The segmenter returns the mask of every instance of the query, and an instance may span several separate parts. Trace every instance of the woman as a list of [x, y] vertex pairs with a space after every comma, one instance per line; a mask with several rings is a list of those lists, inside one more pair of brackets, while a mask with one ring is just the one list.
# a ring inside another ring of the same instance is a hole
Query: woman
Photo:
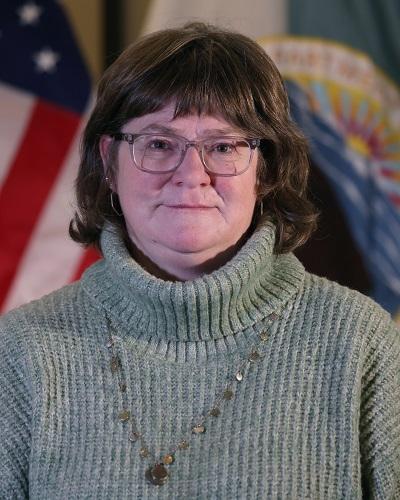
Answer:
[[315, 224], [315, 213], [306, 196], [307, 158], [306, 143], [289, 118], [287, 99], [278, 71], [260, 47], [242, 35], [194, 23], [183, 28], [158, 32], [136, 42], [107, 70], [99, 86], [97, 101], [85, 131], [77, 188], [78, 210], [69, 232], [77, 242], [100, 247], [104, 259], [87, 270], [80, 281], [6, 315], [1, 322], [1, 419], [0, 498], [152, 498], [291, 499], [400, 498], [400, 335], [387, 313], [366, 297], [307, 273], [290, 251], [307, 239]]

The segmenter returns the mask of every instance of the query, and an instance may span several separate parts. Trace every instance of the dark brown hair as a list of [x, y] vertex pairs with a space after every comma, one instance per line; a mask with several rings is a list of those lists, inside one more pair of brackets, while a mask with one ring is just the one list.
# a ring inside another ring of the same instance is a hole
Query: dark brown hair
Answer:
[[[124, 218], [117, 215], [110, 207], [110, 188], [106, 181], [99, 149], [100, 136], [118, 132], [127, 121], [161, 109], [170, 102], [175, 102], [175, 116], [183, 116], [193, 113], [219, 114], [229, 123], [242, 129], [249, 137], [260, 138], [262, 158], [259, 163], [257, 192], [258, 200], [263, 202], [263, 219], [270, 219], [276, 224], [277, 232], [275, 251], [281, 253], [292, 250], [307, 240], [315, 226], [316, 212], [307, 197], [308, 159], [306, 141], [290, 118], [287, 95], [280, 75], [274, 64], [261, 47], [244, 35], [199, 23], [192, 23], [181, 28], [159, 31], [142, 38], [127, 48], [106, 71], [99, 84], [96, 103], [85, 130], [82, 143], [81, 161], [76, 184], [78, 209], [70, 225], [70, 235], [74, 240], [87, 245], [99, 246], [99, 237], [105, 221], [109, 221], [127, 237]], [[112, 181], [116, 167], [116, 150], [118, 146], [115, 142], [108, 159], [108, 175]]]

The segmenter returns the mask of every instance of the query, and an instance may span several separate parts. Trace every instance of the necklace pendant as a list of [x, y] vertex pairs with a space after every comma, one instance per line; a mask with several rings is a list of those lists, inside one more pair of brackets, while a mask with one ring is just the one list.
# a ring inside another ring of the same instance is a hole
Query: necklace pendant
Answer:
[[166, 465], [169, 465], [174, 462], [174, 456], [171, 454], [167, 454], [162, 458], [162, 462]]
[[261, 357], [258, 351], [255, 350], [250, 354], [249, 359], [251, 362], [255, 362], [259, 360]]
[[192, 432], [195, 434], [200, 434], [205, 433], [205, 429], [204, 425], [200, 424], [197, 425], [196, 425], [192, 428]]
[[155, 485], [160, 486], [164, 484], [168, 480], [169, 474], [165, 466], [161, 463], [158, 463], [147, 469], [145, 476], [146, 474], [146, 479], [151, 483]]
[[226, 400], [229, 400], [233, 398], [233, 391], [229, 389], [226, 389], [223, 394], [223, 398]]

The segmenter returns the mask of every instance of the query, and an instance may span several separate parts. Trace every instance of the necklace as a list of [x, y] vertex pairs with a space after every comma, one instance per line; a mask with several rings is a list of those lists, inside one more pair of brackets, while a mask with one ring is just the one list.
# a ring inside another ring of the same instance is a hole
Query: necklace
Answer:
[[[196, 422], [190, 429], [190, 434], [186, 435], [175, 445], [170, 447], [170, 451], [160, 457], [151, 452], [145, 441], [144, 435], [139, 430], [136, 424], [134, 416], [131, 411], [126, 408], [119, 412], [118, 417], [119, 421], [125, 425], [130, 423], [130, 430], [128, 434], [128, 440], [134, 444], [139, 442], [139, 455], [145, 459], [149, 459], [151, 464], [147, 469], [145, 475], [147, 480], [154, 485], [160, 486], [166, 483], [171, 474], [169, 470], [169, 466], [174, 463], [177, 452], [186, 450], [189, 446], [189, 442], [192, 437], [204, 435], [206, 431], [206, 422], [211, 418], [218, 418], [222, 411], [221, 407], [229, 401], [233, 399], [235, 393], [234, 386], [240, 383], [243, 379], [251, 365], [259, 361], [263, 357], [259, 351], [258, 346], [266, 342], [269, 336], [267, 331], [263, 330], [258, 336], [257, 340], [246, 356], [242, 358], [241, 362], [238, 368], [229, 376], [224, 388], [216, 397], [214, 405], [200, 418]], [[108, 338], [107, 345], [111, 355], [110, 367], [112, 372], [115, 376], [119, 389], [122, 393], [126, 392], [127, 386], [123, 378], [121, 361], [115, 351], [115, 344], [118, 338], [110, 333]], [[274, 312], [267, 317], [269, 325], [274, 321], [278, 319], [278, 314]], [[108, 318], [109, 331], [113, 329]]]

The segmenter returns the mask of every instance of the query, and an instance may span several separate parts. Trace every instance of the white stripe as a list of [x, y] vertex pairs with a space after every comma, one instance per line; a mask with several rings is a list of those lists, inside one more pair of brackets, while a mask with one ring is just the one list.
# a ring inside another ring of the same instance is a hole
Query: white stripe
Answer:
[[73, 211], [73, 187], [79, 161], [79, 141], [83, 126], [83, 122], [71, 146], [55, 184], [49, 196], [28, 244], [15, 277], [4, 304], [4, 312], [29, 301], [40, 297], [68, 283], [74, 275], [80, 263], [84, 250], [70, 239], [68, 235], [68, 227]]
[[369, 159], [362, 157], [352, 149], [346, 147], [343, 152], [345, 157], [352, 167], [357, 174], [364, 179], [368, 178], [372, 169], [373, 162]]
[[393, 269], [392, 271], [400, 276], [400, 255], [399, 246], [396, 245], [392, 238], [391, 233], [383, 232], [380, 226], [375, 228], [375, 232], [374, 236], [376, 241], [379, 241], [380, 245], [379, 254], [379, 258], [389, 261]]
[[385, 221], [386, 225], [390, 228], [391, 235], [397, 242], [400, 247], [400, 227], [399, 218], [395, 217], [394, 213], [389, 211], [386, 205], [390, 205], [390, 202], [386, 200], [386, 202], [378, 198], [377, 200], [374, 200], [374, 209], [378, 215], [385, 217]]
[[377, 271], [378, 271], [376, 274], [379, 274], [379, 269], [381, 271], [382, 281], [394, 294], [400, 295], [400, 280], [395, 276], [393, 276], [392, 270], [386, 261], [381, 258], [377, 258], [379, 259], [374, 259], [374, 263]]
[[[399, 195], [400, 195], [400, 182], [396, 180], [386, 177], [382, 175], [377, 176], [377, 183], [383, 192], [389, 194], [393, 193]], [[394, 207], [395, 210], [399, 211], [399, 209]]]
[[25, 132], [35, 101], [35, 100], [30, 94], [19, 91], [14, 88], [0, 83], [0, 100], [1, 104], [0, 109], [0, 187], [4, 181], [18, 149], [23, 135]]

